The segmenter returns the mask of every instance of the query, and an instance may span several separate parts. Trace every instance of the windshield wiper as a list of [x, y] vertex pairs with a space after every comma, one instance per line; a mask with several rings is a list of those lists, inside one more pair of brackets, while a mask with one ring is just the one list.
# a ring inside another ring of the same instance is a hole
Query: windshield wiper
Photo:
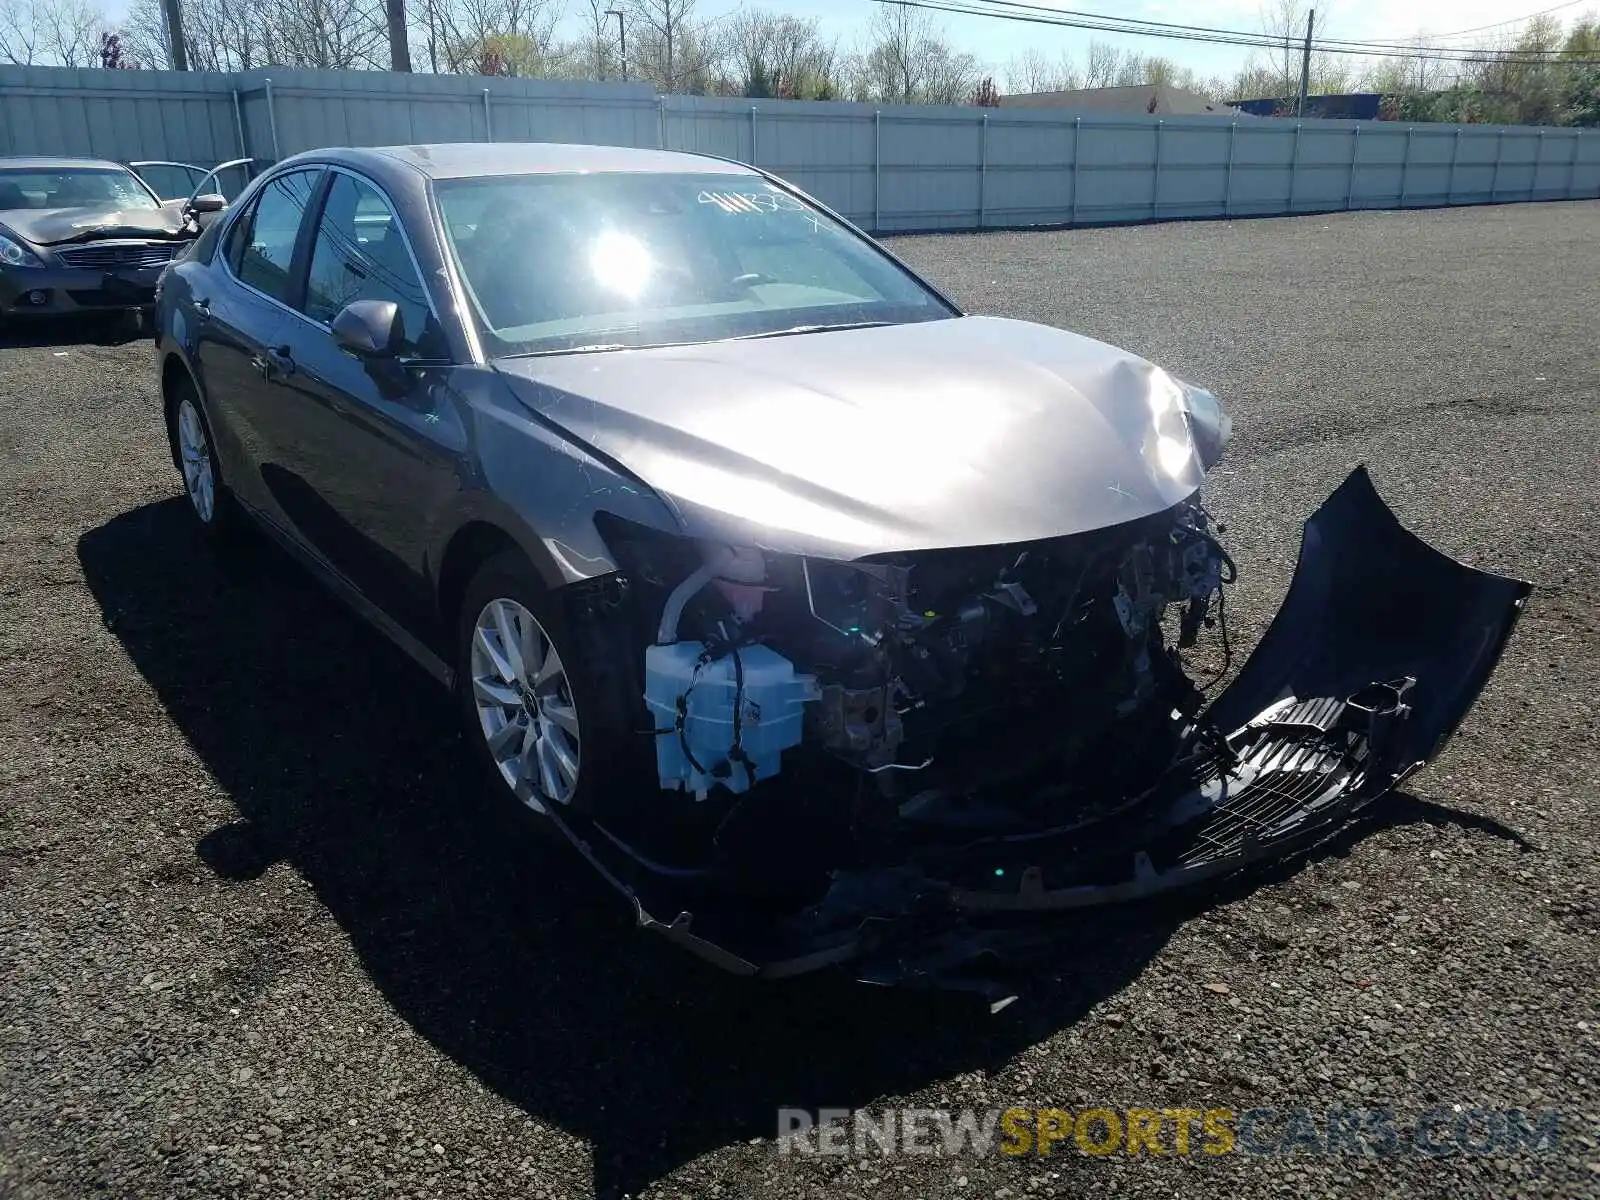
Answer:
[[501, 356], [507, 358], [528, 358], [608, 352], [631, 349], [651, 348], [620, 343], [597, 343], [569, 347], [565, 347], [528, 351]]
[[815, 333], [890, 326], [897, 323], [883, 320], [865, 320], [867, 321], [799, 325], [785, 329], [761, 332], [738, 336], [729, 340], [754, 340]]
[[509, 359], [545, 357], [619, 351], [660, 349], [709, 344], [721, 340], [753, 340], [823, 332], [890, 326], [898, 322], [871, 320], [867, 321], [800, 325], [784, 329], [735, 336], [725, 339], [714, 338], [639, 344], [619, 343], [600, 343], [526, 351], [500, 356]]

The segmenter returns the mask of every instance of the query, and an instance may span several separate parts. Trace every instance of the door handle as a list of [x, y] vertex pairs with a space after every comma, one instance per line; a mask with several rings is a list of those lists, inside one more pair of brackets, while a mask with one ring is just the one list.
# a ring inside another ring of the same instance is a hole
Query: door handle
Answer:
[[268, 374], [275, 373], [280, 376], [292, 375], [296, 369], [292, 354], [291, 347], [286, 344], [281, 346], [267, 349], [263, 354]]
[[295, 364], [286, 345], [262, 350], [251, 358], [250, 365], [264, 380], [271, 380], [275, 376], [282, 377], [295, 373]]
[[192, 301], [192, 307], [199, 318], [203, 320], [207, 320], [212, 316], [208, 298], [194, 298]]

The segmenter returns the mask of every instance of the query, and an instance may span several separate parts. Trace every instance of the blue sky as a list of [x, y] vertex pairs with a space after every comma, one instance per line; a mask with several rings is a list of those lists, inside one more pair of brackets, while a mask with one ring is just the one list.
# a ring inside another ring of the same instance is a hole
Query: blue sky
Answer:
[[[1248, 49], [1158, 38], [1129, 37], [940, 13], [933, 15], [946, 25], [952, 42], [996, 67], [1033, 45], [1052, 59], [1064, 50], [1081, 60], [1091, 37], [1146, 54], [1161, 54], [1204, 75], [1231, 74], [1243, 64]], [[1361, 3], [1356, 0], [1335, 0], [1317, 5], [1317, 30], [1330, 37], [1396, 42], [1426, 32], [1441, 34], [1517, 18], [1554, 5], [1559, 0], [1408, 0], [1404, 3]], [[1261, 4], [1256, 0], [1205, 0], [1201, 3], [1179, 3], [1174, 0], [1137, 0], [1133, 3], [1096, 3], [1092, 0], [1031, 0], [1076, 11], [1229, 29], [1261, 30]], [[798, 0], [786, 9], [820, 19], [823, 26], [849, 46], [869, 22], [872, 0]], [[721, 0], [701, 0], [701, 13], [712, 14], [736, 7]], [[1600, 8], [1600, 0], [1553, 14], [1569, 20], [1590, 8]], [[1462, 38], [1461, 45], [1472, 45], [1472, 38]], [[1514, 27], [1490, 32], [1516, 32]]]
[[[1230, 75], [1242, 65], [1249, 50], [1187, 41], [1124, 36], [957, 15], [933, 14], [944, 26], [953, 45], [973, 53], [1000, 75], [1006, 60], [1034, 46], [1052, 59], [1066, 51], [1081, 61], [1091, 37], [1147, 54], [1161, 54], [1204, 75]], [[1555, 0], [1408, 0], [1398, 4], [1367, 0], [1329, 0], [1318, 5], [1318, 32], [1330, 37], [1367, 40], [1407, 40], [1421, 33], [1444, 33], [1517, 19], [1559, 2]], [[1079, 11], [1251, 31], [1261, 29], [1261, 0], [1200, 0], [1188, 4], [1172, 0], [1135, 0], [1129, 3], [1106, 3], [1093, 0], [1033, 0]], [[846, 50], [861, 40], [876, 5], [872, 0], [746, 0], [751, 6], [791, 12], [818, 19], [827, 37], [837, 36]], [[740, 7], [740, 0], [700, 0], [696, 14], [712, 18]], [[1567, 21], [1600, 7], [1600, 0], [1565, 8], [1554, 16]], [[576, 32], [578, 0], [566, 0], [568, 30]], [[114, 19], [126, 9], [126, 0], [107, 0], [108, 14]], [[1515, 32], [1516, 26], [1493, 32]]]
[[[934, 14], [945, 26], [953, 43], [998, 69], [1013, 55], [1035, 46], [1052, 59], [1064, 50], [1081, 60], [1091, 37], [1145, 53], [1161, 54], [1204, 75], [1232, 73], [1242, 65], [1249, 50], [1185, 41], [1123, 36], [958, 15]], [[1421, 32], [1444, 33], [1510, 20], [1551, 6], [1560, 0], [1409, 0], [1397, 4], [1336, 0], [1318, 5], [1317, 29], [1331, 37], [1366, 40], [1407, 40]], [[1251, 31], [1261, 29], [1260, 0], [1203, 0], [1186, 4], [1170, 0], [1138, 0], [1132, 3], [1097, 3], [1093, 0], [1032, 0], [1078, 11]], [[788, 4], [760, 4], [818, 18], [829, 35], [838, 35], [846, 46], [859, 39], [876, 5], [870, 0], [797, 0]], [[701, 0], [698, 12], [707, 16], [736, 8], [730, 0]], [[1553, 15], [1568, 19], [1587, 10], [1580, 4]], [[1600, 0], [1588, 7], [1600, 8]]]

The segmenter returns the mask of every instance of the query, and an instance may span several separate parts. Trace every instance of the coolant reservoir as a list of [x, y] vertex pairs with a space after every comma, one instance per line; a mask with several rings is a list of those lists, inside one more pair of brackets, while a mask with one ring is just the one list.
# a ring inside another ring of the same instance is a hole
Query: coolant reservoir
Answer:
[[[692, 789], [700, 799], [718, 783], [737, 793], [747, 790], [751, 782], [779, 774], [782, 750], [800, 743], [804, 703], [821, 695], [814, 676], [797, 674], [791, 661], [764, 645], [742, 646], [703, 663], [704, 643], [692, 641], [650, 646], [646, 652], [645, 699], [654, 719], [658, 772], [663, 789]], [[750, 769], [730, 759], [735, 747], [734, 715], [739, 714], [738, 744], [749, 761]], [[735, 654], [742, 672], [742, 688], [738, 681]], [[678, 729], [681, 700], [683, 709], [682, 730]]]

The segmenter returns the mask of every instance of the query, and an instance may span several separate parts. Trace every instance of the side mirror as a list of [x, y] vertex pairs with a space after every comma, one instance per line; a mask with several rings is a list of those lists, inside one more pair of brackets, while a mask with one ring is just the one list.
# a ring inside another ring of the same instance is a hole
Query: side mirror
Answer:
[[222, 211], [228, 205], [225, 197], [220, 194], [212, 193], [194, 195], [188, 202], [187, 207], [189, 212], [196, 214], [210, 214]]
[[362, 360], [393, 359], [405, 343], [404, 319], [398, 304], [392, 301], [356, 300], [347, 305], [335, 316], [331, 328], [334, 341], [344, 351]]

